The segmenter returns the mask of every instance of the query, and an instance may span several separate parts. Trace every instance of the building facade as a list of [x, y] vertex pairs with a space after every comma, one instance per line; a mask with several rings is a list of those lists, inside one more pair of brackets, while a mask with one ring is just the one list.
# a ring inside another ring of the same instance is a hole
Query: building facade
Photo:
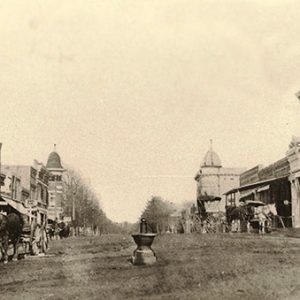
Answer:
[[200, 169], [196, 174], [195, 179], [197, 182], [197, 198], [208, 195], [221, 198], [221, 201], [216, 201], [209, 203], [206, 209], [209, 212], [225, 211], [225, 197], [224, 193], [230, 189], [234, 188], [239, 186], [239, 177], [241, 173], [246, 169], [242, 168], [224, 168], [218, 155], [212, 148], [212, 143], [210, 149], [206, 154], [201, 164]]
[[[36, 204], [35, 208], [37, 212], [38, 222], [39, 222], [43, 223], [48, 217], [49, 196], [48, 187], [49, 180], [50, 174], [44, 164], [35, 160], [34, 163], [34, 169], [37, 170], [36, 181], [36, 191], [35, 204]], [[38, 219], [41, 218], [40, 220]]]
[[26, 199], [22, 196], [22, 192], [21, 179], [15, 172], [11, 172], [4, 169], [4, 173], [2, 175], [1, 197], [0, 210], [4, 213], [15, 212], [15, 210], [21, 212], [25, 214], [27, 214], [26, 203]]
[[266, 167], [260, 165], [250, 169], [240, 175], [240, 186], [226, 192], [226, 205], [231, 206], [239, 205], [239, 204], [248, 200], [258, 200], [266, 204], [274, 204], [278, 215], [282, 221], [277, 226], [300, 228], [300, 137], [293, 137], [285, 157]]
[[64, 216], [63, 206], [65, 194], [65, 190], [63, 180], [63, 174], [65, 170], [61, 163], [61, 159], [59, 155], [56, 151], [56, 147], [54, 145], [54, 151], [49, 154], [47, 162], [46, 167], [50, 175], [49, 180], [49, 198], [48, 217], [49, 219], [61, 221]]
[[49, 173], [43, 164], [36, 161], [35, 160], [33, 166], [11, 165], [5, 165], [1, 167], [6, 177], [4, 181], [4, 185], [2, 188], [2, 196], [9, 205], [13, 207], [21, 213], [36, 217], [39, 223], [45, 222], [47, 218], [48, 198], [48, 183]]
[[29, 216], [31, 220], [36, 218], [38, 223], [43, 223], [50, 219], [54, 220], [57, 218], [60, 222], [63, 218], [64, 186], [62, 177], [65, 170], [62, 166], [60, 157], [54, 148], [54, 150], [48, 157], [46, 166], [35, 159], [32, 166], [22, 165], [2, 165], [2, 170], [0, 178], [1, 189], [0, 206], [0, 210], [7, 213], [11, 208]]
[[[32, 201], [36, 198], [36, 177], [37, 171], [33, 167], [29, 166], [4, 165], [2, 168], [6, 176], [5, 183], [4, 187], [2, 188], [2, 192], [8, 195], [12, 194], [12, 198], [19, 200], [21, 199], [23, 203], [27, 206], [32, 205]], [[20, 195], [16, 198], [14, 195], [17, 189]]]

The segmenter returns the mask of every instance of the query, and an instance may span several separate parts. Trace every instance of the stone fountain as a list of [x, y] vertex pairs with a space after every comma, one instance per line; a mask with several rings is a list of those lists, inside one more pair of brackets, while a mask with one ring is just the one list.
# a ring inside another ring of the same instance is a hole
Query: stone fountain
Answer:
[[148, 233], [147, 224], [146, 220], [143, 218], [141, 219], [140, 228], [140, 233], [137, 234], [133, 234], [132, 236], [137, 246], [137, 247], [133, 253], [132, 259], [132, 263], [135, 265], [142, 265], [155, 263], [157, 259], [155, 254], [151, 246], [156, 235], [156, 234], [152, 233]]

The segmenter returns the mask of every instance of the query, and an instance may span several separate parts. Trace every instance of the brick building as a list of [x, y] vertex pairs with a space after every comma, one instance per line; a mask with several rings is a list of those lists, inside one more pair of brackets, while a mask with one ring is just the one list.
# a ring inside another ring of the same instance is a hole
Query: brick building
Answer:
[[48, 215], [49, 219], [55, 220], [57, 218], [58, 222], [62, 220], [64, 212], [63, 210], [64, 196], [65, 195], [64, 190], [64, 184], [62, 179], [63, 177], [63, 173], [65, 170], [61, 163], [61, 159], [59, 155], [56, 151], [56, 146], [54, 146], [54, 151], [49, 154], [47, 162], [46, 167], [50, 175], [49, 180], [49, 200]]

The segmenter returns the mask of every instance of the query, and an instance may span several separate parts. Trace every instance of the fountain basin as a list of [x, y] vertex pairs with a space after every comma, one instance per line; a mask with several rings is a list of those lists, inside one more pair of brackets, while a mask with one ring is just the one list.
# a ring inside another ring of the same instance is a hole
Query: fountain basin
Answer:
[[138, 233], [136, 234], [132, 234], [132, 236], [134, 240], [138, 247], [146, 246], [147, 247], [151, 247], [151, 246], [156, 235], [155, 233]]
[[135, 265], [142, 265], [155, 263], [157, 259], [155, 254], [151, 246], [156, 235], [157, 234], [151, 233], [139, 233], [137, 234], [133, 234], [132, 236], [137, 246], [137, 247], [134, 252], [132, 258], [132, 263]]

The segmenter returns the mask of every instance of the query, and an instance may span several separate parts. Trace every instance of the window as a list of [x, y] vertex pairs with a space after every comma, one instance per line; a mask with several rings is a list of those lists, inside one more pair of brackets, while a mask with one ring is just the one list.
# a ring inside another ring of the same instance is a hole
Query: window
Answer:
[[31, 186], [30, 193], [30, 198], [33, 199], [31, 200], [36, 199], [36, 188], [33, 186]]
[[49, 206], [55, 206], [55, 199], [51, 197], [49, 202]]

